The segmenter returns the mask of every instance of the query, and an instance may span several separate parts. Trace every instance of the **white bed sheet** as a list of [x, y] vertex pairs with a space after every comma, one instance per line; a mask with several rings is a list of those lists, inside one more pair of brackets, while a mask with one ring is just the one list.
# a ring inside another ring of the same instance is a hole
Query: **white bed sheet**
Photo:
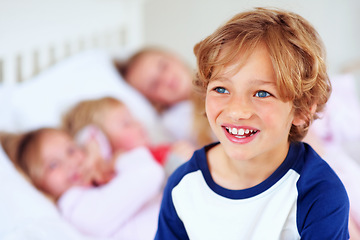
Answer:
[[82, 235], [66, 222], [62, 218], [59, 214], [54, 204], [46, 198], [18, 173], [4, 152], [0, 144], [0, 232], [0, 239], [5, 240], [22, 240], [27, 239], [46, 240], [50, 239], [57, 240], [83, 240], [94, 239]]
[[[121, 100], [129, 107], [131, 111], [147, 128], [151, 138], [154, 142], [163, 140], [162, 131], [158, 123], [158, 116], [156, 111], [148, 101], [139, 93], [124, 81], [113, 66], [111, 56], [106, 52], [98, 50], [91, 50], [62, 61], [36, 77], [18, 85], [0, 85], [0, 131], [21, 132], [43, 127], [56, 127], [60, 125], [62, 113], [81, 100], [106, 96], [112, 96]], [[78, 233], [64, 220], [59, 215], [56, 207], [18, 173], [1, 148], [0, 150], [0, 239], [79, 239], [77, 240], [88, 239]]]

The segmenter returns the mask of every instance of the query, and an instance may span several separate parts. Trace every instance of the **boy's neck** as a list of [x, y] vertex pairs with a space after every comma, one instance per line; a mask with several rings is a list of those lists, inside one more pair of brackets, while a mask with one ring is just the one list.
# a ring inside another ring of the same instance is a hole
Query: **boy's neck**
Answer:
[[282, 163], [285, 159], [288, 151], [279, 154], [276, 158], [259, 160], [260, 159], [251, 159], [242, 161], [238, 161], [230, 159], [225, 152], [220, 143], [218, 145], [210, 149], [207, 153], [207, 159], [210, 173], [214, 181], [219, 185], [225, 188], [232, 190], [240, 190], [245, 189], [256, 186], [268, 178]]

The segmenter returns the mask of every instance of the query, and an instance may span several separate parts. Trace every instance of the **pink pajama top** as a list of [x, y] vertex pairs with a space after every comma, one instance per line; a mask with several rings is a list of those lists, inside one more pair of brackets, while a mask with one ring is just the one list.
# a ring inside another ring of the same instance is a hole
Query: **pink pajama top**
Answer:
[[82, 232], [88, 235], [96, 237], [105, 237], [115, 239], [139, 240], [154, 239], [161, 200], [163, 187], [165, 181], [163, 168], [154, 159], [148, 148], [141, 147], [130, 151], [120, 156], [116, 162], [116, 168], [117, 174], [109, 183], [99, 187], [93, 187], [89, 188], [81, 187], [73, 187], [60, 197], [58, 202], [58, 206], [62, 214], [65, 218]]

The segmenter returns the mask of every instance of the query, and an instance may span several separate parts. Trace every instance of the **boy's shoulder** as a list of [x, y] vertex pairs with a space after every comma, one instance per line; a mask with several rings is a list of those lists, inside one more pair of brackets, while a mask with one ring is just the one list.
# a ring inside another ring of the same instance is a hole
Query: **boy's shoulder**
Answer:
[[[299, 223], [311, 222], [325, 226], [344, 226], [344, 219], [348, 219], [349, 205], [349, 200], [344, 186], [340, 179], [331, 167], [313, 150], [311, 146], [305, 143], [302, 143], [302, 151], [300, 151], [302, 161], [299, 161], [298, 168], [299, 178], [297, 182], [298, 198], [297, 204], [298, 220]], [[299, 230], [304, 231], [304, 224], [299, 224], [303, 227]]]
[[167, 183], [167, 187], [173, 188], [186, 176], [192, 173], [199, 171], [203, 171], [204, 168], [208, 168], [207, 163], [207, 156], [206, 156], [208, 149], [209, 149], [218, 144], [219, 143], [214, 143], [205, 146], [195, 151], [191, 158], [186, 162], [184, 163], [173, 172], [169, 178]]
[[[346, 199], [346, 191], [344, 186], [342, 182], [338, 176], [335, 172], [324, 159], [319, 156], [311, 146], [306, 143], [302, 143], [303, 153], [303, 160], [298, 165], [298, 171], [300, 176], [298, 182], [300, 193], [309, 194], [307, 193], [312, 192], [311, 189], [316, 189], [319, 191], [323, 191], [329, 194], [336, 194], [340, 195], [343, 194]], [[341, 161], [341, 159], [338, 160]], [[313, 187], [316, 186], [316, 188]]]

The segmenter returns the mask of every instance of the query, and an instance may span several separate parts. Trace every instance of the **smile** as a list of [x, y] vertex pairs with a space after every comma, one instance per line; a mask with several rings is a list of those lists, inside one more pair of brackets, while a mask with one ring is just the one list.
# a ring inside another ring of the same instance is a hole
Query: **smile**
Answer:
[[225, 128], [229, 134], [230, 134], [237, 138], [244, 138], [252, 136], [258, 132], [257, 130], [248, 129], [240, 128], [235, 128], [225, 127]]

